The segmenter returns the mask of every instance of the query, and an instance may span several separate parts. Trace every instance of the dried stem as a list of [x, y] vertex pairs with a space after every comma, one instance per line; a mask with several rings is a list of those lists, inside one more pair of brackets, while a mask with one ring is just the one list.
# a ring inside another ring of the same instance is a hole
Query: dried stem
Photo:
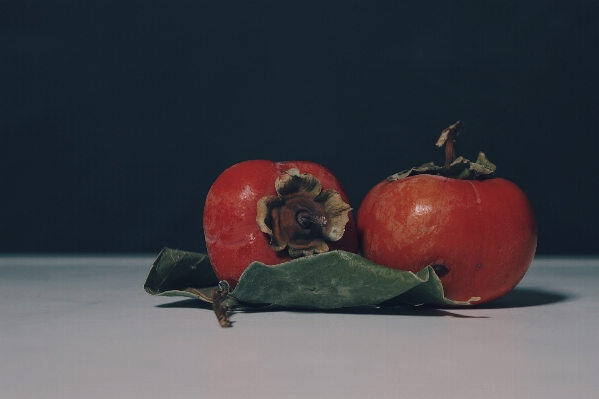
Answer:
[[307, 211], [303, 212], [296, 213], [296, 220], [302, 227], [306, 228], [310, 228], [312, 224], [317, 225], [324, 228], [327, 224], [327, 220], [325, 216], [313, 214]]
[[221, 327], [225, 328], [227, 327], [231, 327], [232, 323], [230, 321], [227, 313], [229, 308], [221, 302], [228, 296], [228, 290], [224, 289], [214, 290], [212, 297], [212, 300], [214, 312], [216, 316]]
[[458, 121], [442, 131], [441, 135], [438, 140], [436, 144], [439, 147], [445, 145], [445, 169], [448, 169], [455, 159], [455, 137], [457, 137], [459, 131], [464, 127], [462, 121]]

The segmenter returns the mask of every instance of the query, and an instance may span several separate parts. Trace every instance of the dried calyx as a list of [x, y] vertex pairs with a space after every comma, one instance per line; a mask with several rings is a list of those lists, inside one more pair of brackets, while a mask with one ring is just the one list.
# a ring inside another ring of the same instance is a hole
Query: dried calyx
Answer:
[[444, 166], [438, 166], [431, 162], [408, 170], [404, 170], [388, 177], [387, 181], [393, 181], [420, 174], [428, 174], [439, 175], [451, 178], [466, 180], [479, 180], [491, 178], [496, 170], [496, 166], [488, 160], [483, 152], [480, 152], [475, 162], [468, 160], [461, 156], [455, 159], [455, 140], [460, 130], [464, 127], [462, 122], [458, 121], [442, 131], [441, 135], [436, 144], [439, 147], [445, 147], [446, 162]]
[[326, 252], [329, 248], [325, 241], [337, 241], [342, 238], [352, 208], [342, 200], [341, 195], [334, 190], [322, 190], [319, 180], [309, 174], [301, 174], [298, 169], [294, 168], [284, 172], [275, 182], [275, 187], [278, 195], [262, 197], [258, 202], [256, 220], [262, 232], [271, 235], [270, 246], [274, 251], [281, 251], [288, 247], [288, 252], [291, 257], [297, 257]]

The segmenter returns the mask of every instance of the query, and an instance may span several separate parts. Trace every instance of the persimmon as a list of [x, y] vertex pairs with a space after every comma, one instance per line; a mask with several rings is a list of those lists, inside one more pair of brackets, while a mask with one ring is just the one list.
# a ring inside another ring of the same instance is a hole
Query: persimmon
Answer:
[[446, 164], [442, 168], [430, 163], [391, 176], [371, 189], [361, 204], [358, 214], [358, 229], [363, 257], [388, 267], [415, 272], [431, 264], [442, 281], [446, 298], [464, 302], [472, 297], [480, 297], [479, 303], [491, 301], [511, 291], [524, 276], [534, 257], [537, 241], [537, 226], [532, 206], [523, 191], [507, 179], [493, 177], [495, 167], [482, 152], [475, 163], [460, 157], [455, 160], [454, 149], [455, 136], [463, 125], [459, 122], [444, 130], [437, 145], [446, 147]]
[[297, 257], [320, 253], [333, 249], [358, 253], [358, 241], [356, 228], [346, 194], [337, 178], [325, 167], [309, 161], [277, 162], [266, 160], [252, 160], [239, 163], [225, 170], [212, 185], [207, 196], [204, 211], [204, 229], [207, 251], [217, 277], [228, 282], [231, 288], [235, 287], [243, 271], [255, 260], [270, 265], [280, 264]]

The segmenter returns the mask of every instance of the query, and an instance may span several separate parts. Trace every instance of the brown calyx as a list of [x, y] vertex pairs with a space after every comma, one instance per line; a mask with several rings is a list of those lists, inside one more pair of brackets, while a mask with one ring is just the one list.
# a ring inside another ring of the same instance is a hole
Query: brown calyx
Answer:
[[492, 178], [497, 166], [489, 161], [483, 152], [479, 153], [477, 160], [473, 162], [461, 156], [456, 158], [455, 149], [455, 142], [459, 131], [465, 127], [460, 120], [455, 123], [443, 130], [436, 144], [438, 148], [444, 146], [446, 159], [444, 167], [438, 166], [431, 162], [396, 173], [387, 178], [389, 182], [400, 180], [412, 176], [423, 174], [439, 175], [453, 179], [470, 180], [480, 180]]
[[287, 171], [276, 180], [275, 185], [278, 195], [264, 197], [259, 200], [257, 206], [257, 216], [256, 220], [262, 232], [269, 234], [271, 238], [270, 245], [273, 250], [280, 251], [288, 248], [289, 256], [296, 257], [326, 252], [329, 248], [324, 240], [337, 241], [343, 236], [351, 207], [342, 200], [340, 194], [333, 190], [322, 190], [320, 183], [314, 176], [307, 174], [301, 174], [296, 168]]

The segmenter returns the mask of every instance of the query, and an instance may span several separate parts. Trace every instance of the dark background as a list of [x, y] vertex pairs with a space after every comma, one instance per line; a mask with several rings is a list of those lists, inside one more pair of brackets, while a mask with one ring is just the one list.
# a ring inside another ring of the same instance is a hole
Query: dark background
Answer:
[[599, 1], [377, 1], [255, 2], [137, 1], [117, 2], [88, 0], [81, 2], [0, 1], [0, 183], [0, 251], [6, 253], [31, 252], [157, 252], [164, 246], [203, 252], [202, 214], [204, 199], [212, 182], [228, 166], [247, 159], [308, 160], [324, 164], [341, 178], [355, 210], [373, 185], [394, 172], [429, 161], [443, 163], [443, 151], [434, 146], [440, 131], [460, 118], [467, 127], [458, 140], [458, 153], [472, 159], [482, 149], [498, 167], [497, 175], [515, 181], [528, 195], [536, 211], [539, 227], [538, 254], [598, 254], [599, 232], [597, 150], [599, 128]]

